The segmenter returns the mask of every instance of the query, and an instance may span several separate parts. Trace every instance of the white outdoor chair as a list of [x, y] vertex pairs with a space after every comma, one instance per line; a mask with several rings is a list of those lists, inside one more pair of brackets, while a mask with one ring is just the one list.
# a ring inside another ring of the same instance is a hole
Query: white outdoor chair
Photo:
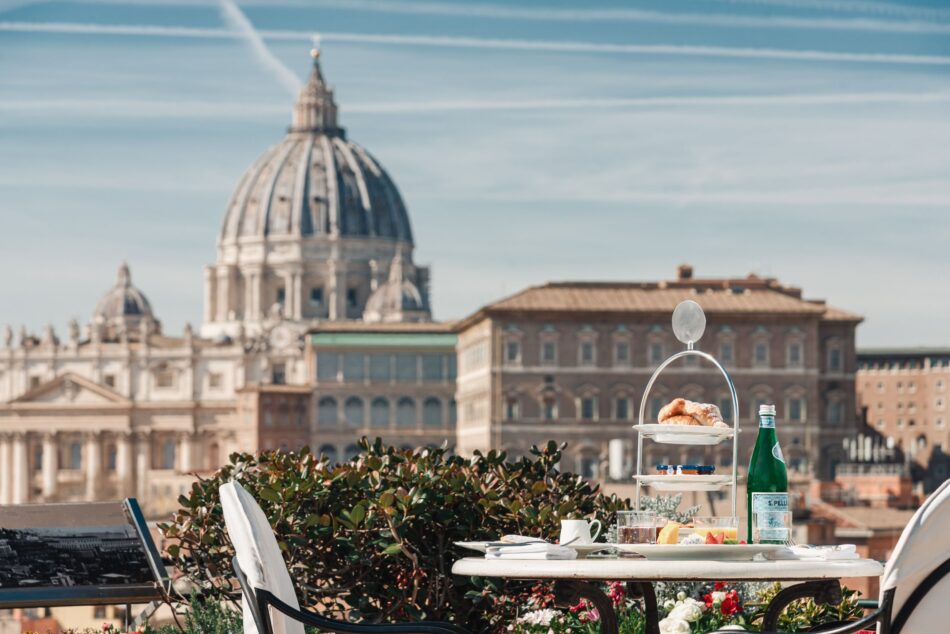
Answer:
[[221, 486], [219, 490], [226, 527], [236, 553], [232, 563], [242, 589], [244, 634], [305, 634], [304, 625], [314, 626], [322, 632], [342, 633], [469, 634], [466, 630], [452, 624], [432, 621], [394, 624], [358, 624], [330, 619], [315, 613], [301, 610], [295, 594], [294, 586], [272, 529], [265, 514], [252, 496], [237, 482], [232, 481]]
[[[916, 512], [904, 530], [884, 570], [878, 607], [858, 621], [813, 630], [824, 634], [849, 634], [876, 626], [879, 634], [935, 634], [950, 631], [950, 532], [950, 479], [931, 495]], [[710, 634], [726, 634], [726, 630]]]

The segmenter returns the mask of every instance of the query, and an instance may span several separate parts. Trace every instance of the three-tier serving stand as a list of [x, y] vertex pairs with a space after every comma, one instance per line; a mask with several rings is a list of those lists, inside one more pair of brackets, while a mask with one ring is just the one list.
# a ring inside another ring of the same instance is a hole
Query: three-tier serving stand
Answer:
[[[637, 449], [636, 484], [636, 503], [634, 508], [640, 508], [641, 487], [645, 485], [660, 491], [717, 491], [730, 485], [732, 516], [737, 517], [737, 492], [738, 424], [739, 411], [737, 394], [732, 378], [720, 362], [710, 354], [695, 349], [695, 345], [704, 334], [706, 322], [705, 315], [700, 305], [690, 299], [678, 304], [672, 315], [672, 328], [677, 339], [686, 345], [686, 349], [672, 355], [660, 364], [649, 379], [643, 394], [639, 410], [639, 423], [633, 427], [638, 431]], [[687, 426], [677, 425], [648, 424], [644, 421], [650, 393], [656, 380], [663, 371], [677, 360], [690, 356], [706, 360], [716, 368], [724, 378], [728, 387], [732, 404], [732, 427]], [[696, 445], [717, 445], [726, 440], [732, 440], [731, 475], [647, 475], [643, 473], [643, 443], [645, 438], [661, 444]]]

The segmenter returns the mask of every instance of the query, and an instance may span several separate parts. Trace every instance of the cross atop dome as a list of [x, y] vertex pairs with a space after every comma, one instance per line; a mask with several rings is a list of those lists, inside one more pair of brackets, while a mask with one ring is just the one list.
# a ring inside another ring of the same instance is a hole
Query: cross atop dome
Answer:
[[323, 75], [319, 60], [321, 53], [319, 46], [319, 36], [314, 36], [314, 46], [310, 52], [312, 60], [312, 68], [308, 82], [302, 87], [293, 111], [292, 132], [319, 132], [334, 136], [344, 136], [344, 130], [337, 125], [337, 107], [332, 89], [328, 85]]

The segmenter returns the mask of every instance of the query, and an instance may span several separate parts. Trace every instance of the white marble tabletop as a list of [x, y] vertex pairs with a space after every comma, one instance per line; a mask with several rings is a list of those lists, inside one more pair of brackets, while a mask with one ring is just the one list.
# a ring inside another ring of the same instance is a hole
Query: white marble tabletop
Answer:
[[878, 562], [866, 559], [827, 561], [815, 560], [726, 561], [694, 560], [653, 560], [633, 558], [601, 558], [566, 560], [544, 560], [486, 559], [482, 557], [468, 557], [455, 562], [451, 571], [457, 575], [527, 579], [639, 580], [645, 581], [688, 580], [713, 580], [724, 581], [769, 580], [784, 581], [881, 576], [884, 567]]

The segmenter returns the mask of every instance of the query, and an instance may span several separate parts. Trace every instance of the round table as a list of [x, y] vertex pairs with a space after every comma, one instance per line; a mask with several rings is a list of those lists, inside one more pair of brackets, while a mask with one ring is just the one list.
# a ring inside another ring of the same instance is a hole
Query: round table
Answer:
[[654, 560], [638, 558], [600, 558], [563, 560], [489, 559], [482, 557], [470, 557], [456, 561], [451, 571], [456, 575], [515, 579], [554, 580], [559, 604], [575, 604], [582, 598], [591, 601], [601, 615], [601, 631], [605, 634], [616, 634], [617, 618], [611, 600], [592, 581], [625, 581], [643, 598], [646, 611], [646, 634], [659, 633], [656, 599], [650, 581], [800, 581], [807, 582], [784, 588], [770, 603], [763, 620], [763, 630], [774, 630], [779, 614], [790, 603], [798, 598], [812, 597], [821, 602], [838, 603], [841, 598], [839, 579], [846, 577], [874, 577], [883, 574], [883, 567], [879, 562], [865, 559], [845, 560], [770, 560], [766, 561], [700, 560]]

